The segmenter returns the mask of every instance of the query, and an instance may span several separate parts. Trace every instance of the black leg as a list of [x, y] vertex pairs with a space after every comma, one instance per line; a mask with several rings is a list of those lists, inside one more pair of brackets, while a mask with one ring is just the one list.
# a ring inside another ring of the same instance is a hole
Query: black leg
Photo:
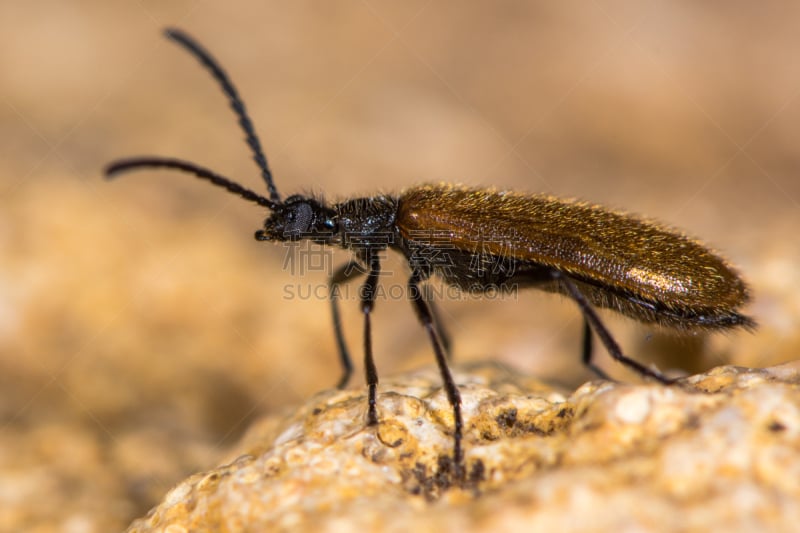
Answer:
[[380, 268], [380, 259], [378, 253], [366, 253], [366, 261], [369, 267], [369, 273], [367, 279], [361, 288], [361, 309], [364, 315], [364, 349], [366, 381], [368, 386], [368, 414], [367, 421], [368, 425], [376, 425], [378, 421], [376, 404], [378, 377], [372, 351], [371, 330], [371, 324], [370, 315], [374, 305]]
[[568, 277], [560, 273], [555, 272], [553, 275], [562, 283], [568, 294], [579, 306], [588, 325], [590, 325], [595, 331], [611, 356], [616, 360], [634, 370], [642, 376], [649, 377], [665, 384], [673, 384], [672, 380], [656, 370], [653, 370], [634, 360], [624, 355], [619, 346], [602, 323], [591, 305], [572, 280]]
[[331, 304], [333, 323], [335, 336], [342, 368], [342, 376], [337, 384], [337, 388], [341, 389], [345, 387], [352, 376], [353, 366], [343, 333], [338, 301], [339, 295], [339, 285], [343, 284], [363, 274], [364, 270], [357, 261], [352, 260], [347, 263], [339, 267], [332, 275], [329, 281], [329, 297]]
[[425, 297], [428, 293], [423, 294], [420, 290], [420, 283], [423, 279], [420, 271], [415, 269], [408, 283], [409, 295], [412, 301], [416, 313], [420, 321], [426, 330], [433, 346], [437, 362], [447, 397], [453, 409], [454, 421], [454, 442], [453, 455], [456, 479], [461, 479], [465, 472], [463, 462], [464, 461], [462, 448], [463, 422], [461, 408], [461, 399], [459, 391], [448, 366], [444, 348], [436, 327], [431, 309]]
[[593, 351], [592, 331], [588, 319], [584, 318], [584, 322], [582, 348], [582, 363], [602, 379], [612, 381], [608, 374], [600, 368], [592, 361]]
[[433, 298], [430, 290], [430, 286], [427, 283], [424, 287], [425, 292], [425, 298], [430, 306], [435, 326], [445, 352], [448, 361], [452, 361], [452, 345], [451, 338], [441, 319], [441, 314], [438, 306]]

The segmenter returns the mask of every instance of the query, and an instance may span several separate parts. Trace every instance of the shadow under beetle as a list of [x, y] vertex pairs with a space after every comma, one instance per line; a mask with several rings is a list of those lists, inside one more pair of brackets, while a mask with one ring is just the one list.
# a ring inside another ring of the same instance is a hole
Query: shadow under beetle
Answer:
[[613, 358], [642, 375], [666, 384], [672, 381], [661, 373], [625, 356], [593, 308], [609, 308], [640, 321], [680, 330], [718, 330], [756, 327], [752, 319], [737, 312], [748, 300], [747, 287], [731, 267], [705, 247], [679, 233], [629, 215], [610, 211], [602, 207], [544, 196], [440, 184], [412, 187], [398, 195], [378, 195], [328, 204], [312, 196], [293, 195], [282, 200], [276, 188], [260, 143], [239, 94], [217, 62], [196, 41], [178, 29], [167, 29], [166, 35], [191, 53], [212, 73], [230, 102], [267, 187], [269, 198], [259, 195], [210, 170], [185, 161], [159, 157], [140, 157], [115, 161], [105, 170], [109, 177], [134, 169], [162, 167], [191, 173], [272, 211], [254, 236], [261, 241], [293, 241], [305, 239], [350, 250], [355, 256], [334, 272], [328, 284], [334, 329], [343, 371], [338, 387], [345, 387], [352, 373], [352, 362], [343, 337], [338, 304], [340, 286], [366, 273], [360, 304], [364, 319], [364, 356], [368, 398], [368, 425], [378, 424], [376, 396], [378, 377], [372, 354], [371, 319], [381, 266], [379, 253], [390, 248], [404, 255], [412, 269], [407, 290], [417, 316], [429, 336], [454, 417], [453, 460], [458, 477], [465, 473], [462, 445], [463, 423], [459, 391], [447, 363], [449, 341], [421, 285], [434, 273], [450, 284], [471, 292], [530, 287], [563, 294], [576, 302], [584, 317], [581, 361], [604, 379], [607, 375], [592, 363], [592, 329]]

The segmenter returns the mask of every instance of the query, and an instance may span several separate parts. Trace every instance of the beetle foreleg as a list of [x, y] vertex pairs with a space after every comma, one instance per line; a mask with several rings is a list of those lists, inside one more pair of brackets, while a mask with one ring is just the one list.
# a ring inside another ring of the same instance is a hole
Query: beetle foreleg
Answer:
[[337, 388], [342, 389], [346, 386], [352, 376], [353, 366], [343, 333], [340, 313], [338, 301], [339, 295], [339, 285], [349, 282], [364, 273], [363, 267], [356, 260], [350, 260], [349, 262], [342, 265], [332, 274], [329, 280], [329, 298], [330, 302], [335, 336], [341, 364], [342, 368], [342, 376], [337, 384]]
[[378, 376], [373, 356], [371, 337], [371, 324], [370, 315], [374, 305], [380, 268], [380, 259], [377, 253], [367, 253], [367, 261], [369, 268], [369, 273], [367, 279], [361, 288], [361, 309], [364, 315], [364, 349], [366, 381], [368, 386], [368, 411], [367, 422], [369, 426], [378, 424], [377, 409], [377, 394]]

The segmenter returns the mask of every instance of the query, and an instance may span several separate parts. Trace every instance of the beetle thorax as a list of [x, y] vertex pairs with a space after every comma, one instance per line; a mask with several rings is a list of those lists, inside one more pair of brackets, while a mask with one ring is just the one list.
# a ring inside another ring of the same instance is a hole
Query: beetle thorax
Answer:
[[395, 242], [397, 199], [390, 196], [378, 195], [373, 197], [357, 198], [338, 203], [334, 207], [337, 213], [338, 231], [340, 235], [340, 244], [343, 248], [358, 249], [372, 248], [383, 249]]

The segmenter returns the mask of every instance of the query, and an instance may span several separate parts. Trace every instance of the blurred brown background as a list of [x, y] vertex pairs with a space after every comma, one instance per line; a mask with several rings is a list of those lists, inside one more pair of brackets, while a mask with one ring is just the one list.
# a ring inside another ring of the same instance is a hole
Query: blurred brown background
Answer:
[[[762, 325], [757, 333], [674, 340], [609, 314], [603, 315], [626, 351], [640, 360], [697, 371], [726, 362], [762, 367], [797, 357], [800, 340], [800, 247], [800, 137], [800, 4], [793, 2], [387, 2], [236, 2], [230, 7], [194, 2], [0, 2], [0, 529], [111, 531], [142, 514], [184, 475], [216, 465], [254, 417], [297, 403], [337, 381], [339, 371], [326, 300], [286, 296], [301, 287], [325, 286], [324, 271], [293, 275], [282, 268], [288, 249], [253, 241], [265, 211], [190, 177], [155, 171], [105, 183], [100, 169], [114, 157], [145, 154], [169, 155], [197, 161], [261, 192], [263, 187], [226, 100], [197, 61], [160, 36], [165, 25], [181, 26], [200, 39], [226, 67], [249, 107], [282, 194], [314, 190], [334, 199], [440, 180], [576, 197], [647, 215], [696, 235], [728, 257], [750, 280], [755, 298], [748, 310]], [[532, 291], [513, 301], [450, 301], [441, 305], [459, 360], [496, 359], [557, 382], [574, 386], [591, 377], [578, 363], [580, 320], [573, 304]], [[431, 350], [406, 301], [379, 300], [375, 316], [375, 351], [382, 376], [432, 362]], [[358, 365], [352, 386], [361, 386], [361, 319], [353, 300], [345, 302], [345, 328]], [[388, 285], [405, 285], [403, 263], [393, 256], [386, 265]], [[600, 364], [618, 376], [626, 376], [602, 352]]]

